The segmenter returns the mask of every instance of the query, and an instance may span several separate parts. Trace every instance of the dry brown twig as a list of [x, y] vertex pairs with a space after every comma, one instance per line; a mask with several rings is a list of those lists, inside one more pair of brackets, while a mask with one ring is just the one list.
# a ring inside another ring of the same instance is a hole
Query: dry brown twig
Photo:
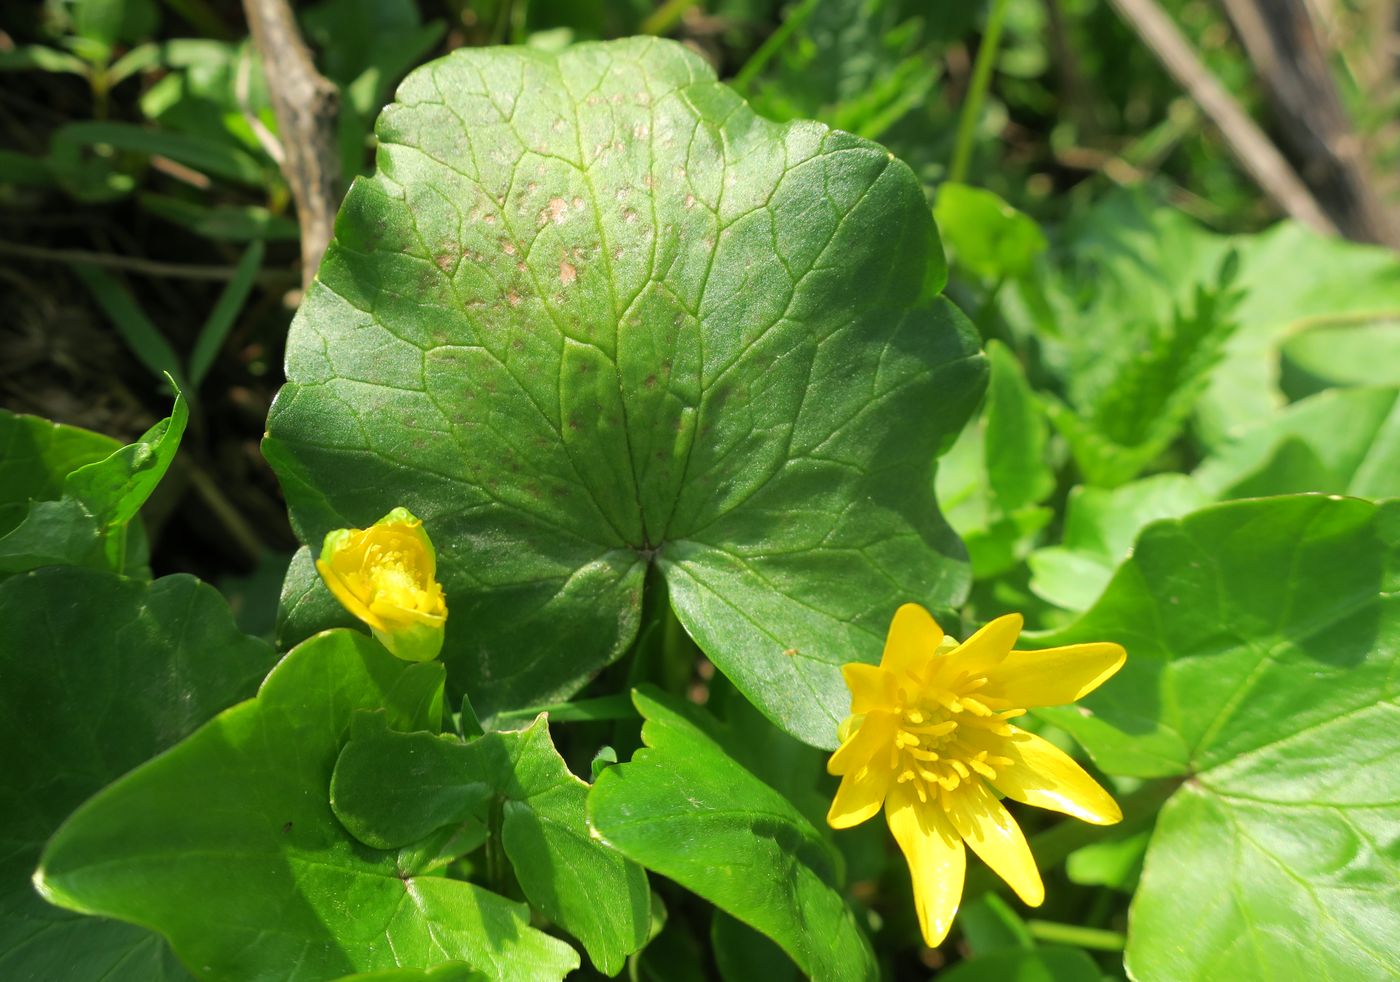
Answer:
[[1202, 63], [1176, 25], [1154, 0], [1112, 0], [1114, 7], [1173, 77], [1190, 95], [1219, 130], [1231, 152], [1264, 192], [1288, 215], [1324, 234], [1337, 235], [1337, 228], [1281, 153], [1238, 103]]
[[280, 167], [290, 187], [296, 206], [301, 234], [302, 284], [310, 285], [330, 238], [341, 192], [341, 182], [336, 127], [340, 95], [335, 85], [318, 73], [287, 0], [244, 0], [244, 7], [255, 46], [260, 56], [277, 120], [282, 156]]

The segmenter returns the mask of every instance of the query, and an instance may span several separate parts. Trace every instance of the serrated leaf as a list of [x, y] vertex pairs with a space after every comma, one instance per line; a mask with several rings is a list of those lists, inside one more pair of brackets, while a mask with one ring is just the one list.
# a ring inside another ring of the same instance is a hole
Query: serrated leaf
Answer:
[[644, 872], [616, 851], [591, 838], [583, 813], [588, 785], [572, 774], [552, 744], [543, 714], [523, 730], [489, 733], [465, 743], [455, 737], [396, 733], [383, 728], [356, 736], [341, 753], [332, 782], [332, 804], [343, 825], [364, 842], [380, 848], [393, 848], [421, 838], [438, 827], [470, 820], [490, 823], [492, 808], [499, 808], [501, 841], [527, 899], [546, 916], [583, 942], [596, 968], [608, 975], [618, 974], [629, 955], [646, 943], [649, 918], [649, 893]]
[[237, 631], [227, 607], [213, 589], [187, 576], [174, 576], [143, 584], [94, 570], [54, 568], [14, 577], [0, 584], [0, 739], [7, 757], [0, 784], [0, 975], [12, 979], [105, 979], [140, 981], [188, 978], [159, 937], [127, 924], [75, 916], [44, 904], [29, 880], [44, 842], [74, 808], [110, 781], [177, 742], [222, 708], [251, 693], [273, 660], [270, 647]]
[[634, 690], [634, 699], [645, 720], [642, 735], [645, 745], [629, 762], [606, 769], [588, 795], [589, 822], [605, 840], [637, 862], [677, 882], [772, 939], [810, 976], [825, 979], [873, 979], [879, 976], [870, 946], [839, 890], [838, 857], [816, 829], [790, 802], [735, 761], [681, 708], [657, 690]]
[[1076, 736], [1109, 773], [1187, 778], [1159, 815], [1131, 916], [1126, 967], [1141, 980], [1295, 977], [1384, 978], [1400, 972], [1400, 841], [1394, 836], [1394, 816], [1400, 805], [1400, 771], [1390, 765], [1400, 753], [1400, 503], [1307, 495], [1235, 502], [1149, 526], [1099, 602], [1070, 628], [1036, 640], [1056, 645], [1091, 639], [1123, 642], [1129, 657], [1119, 677], [1082, 701], [1085, 711], [1044, 711]]
[[579, 963], [572, 948], [529, 927], [527, 909], [471, 884], [401, 869], [395, 852], [369, 850], [352, 839], [337, 822], [327, 801], [334, 762], [357, 709], [384, 709], [391, 726], [411, 729], [437, 726], [442, 710], [442, 666], [400, 662], [364, 635], [339, 630], [315, 637], [289, 653], [266, 678], [258, 696], [220, 714], [173, 749], [105, 789], [66, 821], [47, 846], [35, 881], [47, 898], [71, 909], [117, 917], [160, 930], [185, 962], [212, 976], [245, 979], [315, 979], [393, 967], [427, 968], [456, 959], [496, 979], [557, 979]]
[[877, 657], [891, 610], [908, 599], [946, 608], [967, 589], [966, 565], [930, 494], [933, 460], [975, 402], [983, 375], [970, 325], [934, 293], [944, 273], [936, 233], [914, 176], [880, 147], [810, 122], [778, 126], [759, 119], [694, 54], [670, 42], [635, 39], [570, 47], [557, 55], [527, 48], [463, 50], [414, 71], [379, 121], [379, 172], [347, 195], [332, 244], [288, 338], [288, 380], [270, 415], [265, 452], [281, 478], [299, 534], [312, 543], [333, 527], [362, 527], [396, 504], [411, 508], [441, 545], [439, 570], [452, 612], [443, 657], [486, 721], [497, 711], [566, 698], [627, 648], [637, 633], [647, 566], [660, 568], [678, 617], [710, 658], [775, 721], [809, 743], [830, 747], [848, 702], [838, 665]]

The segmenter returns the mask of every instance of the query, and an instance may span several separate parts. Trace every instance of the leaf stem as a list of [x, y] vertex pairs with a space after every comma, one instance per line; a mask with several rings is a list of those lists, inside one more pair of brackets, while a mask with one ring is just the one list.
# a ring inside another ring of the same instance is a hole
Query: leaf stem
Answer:
[[792, 35], [801, 26], [816, 7], [818, 0], [804, 0], [787, 15], [781, 24], [760, 46], [729, 82], [731, 86], [743, 94], [748, 86]]
[[1090, 950], [1121, 952], [1126, 946], [1126, 936], [1119, 932], [1035, 919], [1029, 919], [1025, 923], [1032, 937], [1037, 940], [1055, 944], [1063, 944]]
[[967, 94], [962, 107], [956, 138], [954, 153], [948, 174], [948, 181], [962, 182], [967, 174], [975, 131], [989, 84], [994, 61], [999, 47], [999, 40], [1008, 0], [993, 0], [975, 62]]

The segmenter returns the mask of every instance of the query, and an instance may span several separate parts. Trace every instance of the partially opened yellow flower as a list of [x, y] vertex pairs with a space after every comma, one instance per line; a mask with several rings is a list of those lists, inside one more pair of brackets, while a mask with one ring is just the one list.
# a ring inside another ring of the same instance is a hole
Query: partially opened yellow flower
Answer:
[[436, 578], [435, 550], [420, 520], [399, 506], [368, 529], [338, 529], [327, 534], [316, 567], [333, 595], [355, 616], [370, 627], [376, 639], [399, 658], [411, 661], [429, 661], [441, 651], [447, 610], [442, 589]]
[[947, 637], [924, 608], [908, 603], [895, 612], [880, 665], [847, 663], [842, 671], [852, 694], [852, 715], [840, 726], [841, 745], [828, 761], [828, 772], [843, 777], [827, 818], [834, 828], [849, 828], [874, 816], [883, 805], [890, 829], [910, 865], [921, 932], [928, 946], [937, 946], [947, 936], [963, 890], [966, 842], [1028, 905], [1039, 906], [1045, 894], [1041, 878], [1022, 832], [994, 791], [1024, 803], [1055, 810], [1095, 824], [1113, 824], [1123, 817], [1116, 803], [1077, 763], [1050, 743], [1007, 722], [1032, 707], [1065, 704], [1081, 698], [1114, 674], [1126, 660], [1123, 647], [1112, 643], [1093, 643], [1034, 651], [1012, 651], [1023, 622], [1015, 613], [994, 620], [961, 644]]

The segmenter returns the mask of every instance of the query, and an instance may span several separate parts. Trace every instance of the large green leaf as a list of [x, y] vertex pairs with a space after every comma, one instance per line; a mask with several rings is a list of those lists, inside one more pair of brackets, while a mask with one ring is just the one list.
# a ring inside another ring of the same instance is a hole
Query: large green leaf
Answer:
[[943, 607], [960, 601], [968, 582], [960, 545], [940, 517], [931, 493], [934, 459], [976, 401], [984, 372], [969, 324], [936, 294], [945, 273], [935, 230], [914, 175], [879, 146], [810, 122], [776, 125], [759, 119], [694, 54], [670, 42], [636, 39], [574, 46], [557, 55], [524, 48], [458, 51], [411, 74], [379, 121], [379, 172], [349, 192], [324, 262], [290, 332], [285, 386], [270, 415], [265, 452], [280, 476], [302, 541], [315, 544], [332, 527], [362, 526], [400, 503], [421, 517], [440, 548], [440, 571], [452, 611], [443, 659], [483, 715], [570, 695], [630, 645], [637, 631], [648, 564], [659, 566], [678, 616], [709, 657], [775, 721], [810, 743], [831, 746], [849, 698], [837, 666], [876, 658], [892, 610], [908, 599]]
[[258, 696], [220, 714], [176, 747], [109, 787], [78, 810], [48, 843], [36, 881], [48, 899], [75, 910], [117, 917], [161, 931], [185, 962], [214, 977], [249, 979], [323, 979], [358, 971], [398, 967], [423, 968], [458, 959], [496, 979], [557, 979], [579, 962], [572, 948], [529, 927], [528, 909], [466, 882], [419, 874], [414, 855], [368, 849], [347, 835], [328, 804], [332, 768], [356, 710], [385, 709], [390, 726], [411, 729], [437, 726], [442, 710], [442, 668], [436, 663], [404, 664], [364, 635], [339, 630], [317, 636], [289, 653], [266, 678]]
[[332, 804], [343, 825], [364, 842], [382, 848], [396, 848], [423, 838], [441, 826], [471, 821], [496, 827], [521, 887], [533, 906], [583, 942], [593, 963], [606, 974], [617, 975], [629, 955], [647, 942], [650, 897], [644, 872], [615, 850], [591, 838], [583, 813], [588, 785], [573, 775], [553, 746], [543, 714], [523, 730], [490, 733], [465, 743], [458, 738], [424, 733], [402, 734], [383, 728], [357, 736], [341, 752], [332, 783]]
[[636, 861], [673, 880], [773, 939], [812, 977], [831, 980], [878, 978], [871, 948], [839, 890], [837, 855], [810, 822], [785, 798], [735, 761], [689, 714], [655, 690], [635, 690], [634, 701], [646, 720], [642, 735], [646, 746], [628, 763], [610, 767], [599, 777], [587, 799], [590, 822], [602, 838]]
[[179, 575], [144, 584], [91, 569], [52, 568], [10, 578], [0, 585], [0, 737], [7, 761], [0, 774], [0, 976], [10, 979], [127, 979], [137, 981], [186, 977], [163, 942], [138, 927], [92, 918], [81, 918], [43, 903], [29, 881], [44, 842], [75, 807], [117, 777], [180, 740], [219, 710], [250, 694], [273, 661], [270, 647], [239, 632], [218, 592], [189, 577]]
[[1236, 978], [1388, 978], [1400, 973], [1400, 841], [1394, 831], [1400, 803], [1400, 659], [1400, 505], [1316, 494], [1234, 502], [1149, 526], [1099, 602], [1073, 626], [1041, 642], [1115, 639], [1129, 650], [1122, 673], [1083, 702], [1084, 711], [1056, 710], [1046, 713], [1077, 736], [1104, 769], [1112, 773], [1186, 778], [1160, 814], [1131, 915], [1127, 963], [1134, 978], [1170, 980]]

